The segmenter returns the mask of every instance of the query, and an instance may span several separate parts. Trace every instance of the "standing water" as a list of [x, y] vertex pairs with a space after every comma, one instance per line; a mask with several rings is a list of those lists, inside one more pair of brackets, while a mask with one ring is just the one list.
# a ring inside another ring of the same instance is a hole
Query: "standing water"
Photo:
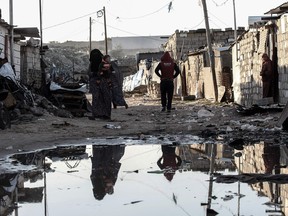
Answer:
[[[185, 145], [116, 145], [95, 145], [61, 146], [55, 148], [14, 155], [4, 164], [5, 170], [0, 176], [0, 193], [1, 200], [0, 215], [35, 216], [59, 216], [68, 215], [72, 216], [85, 215], [117, 216], [121, 215], [130, 216], [165, 215], [169, 216], [206, 215], [272, 215], [285, 215], [286, 210], [285, 193], [286, 185], [285, 172], [286, 168], [280, 166], [281, 161], [285, 160], [279, 146], [272, 149], [263, 143], [247, 146], [240, 152], [224, 145], [203, 144]], [[278, 179], [268, 179], [271, 175], [275, 176], [278, 171]]]

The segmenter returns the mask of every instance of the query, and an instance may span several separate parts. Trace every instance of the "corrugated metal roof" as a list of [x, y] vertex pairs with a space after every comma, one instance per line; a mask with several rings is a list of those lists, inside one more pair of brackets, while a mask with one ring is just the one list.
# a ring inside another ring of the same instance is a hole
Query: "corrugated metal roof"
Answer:
[[273, 9], [272, 9], [265, 13], [266, 14], [282, 14], [288, 12], [288, 2], [286, 2], [277, 7]]

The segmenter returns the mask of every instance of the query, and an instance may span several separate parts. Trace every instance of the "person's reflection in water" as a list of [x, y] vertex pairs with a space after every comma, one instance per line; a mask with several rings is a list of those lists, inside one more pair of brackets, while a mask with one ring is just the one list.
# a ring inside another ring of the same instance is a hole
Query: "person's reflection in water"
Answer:
[[272, 173], [274, 169], [274, 174], [279, 174], [280, 172], [279, 166], [280, 164], [280, 147], [278, 146], [272, 145], [265, 143], [264, 146], [264, 152], [262, 155], [264, 163], [265, 169], [265, 173], [268, 174], [272, 174]]
[[91, 157], [92, 167], [92, 172], [90, 177], [93, 187], [93, 192], [95, 199], [100, 200], [104, 198], [106, 194], [114, 194], [114, 186], [116, 182], [119, 170], [120, 170], [121, 164], [119, 161], [124, 154], [125, 146], [123, 145], [98, 146], [94, 145], [93, 148], [93, 156]]
[[162, 156], [158, 159], [157, 164], [158, 165], [160, 169], [164, 171], [164, 176], [165, 176], [167, 180], [172, 181], [173, 178], [175, 174], [176, 170], [178, 170], [182, 162], [182, 159], [175, 153], [176, 147], [174, 146], [166, 145], [162, 145], [161, 148], [162, 152]]

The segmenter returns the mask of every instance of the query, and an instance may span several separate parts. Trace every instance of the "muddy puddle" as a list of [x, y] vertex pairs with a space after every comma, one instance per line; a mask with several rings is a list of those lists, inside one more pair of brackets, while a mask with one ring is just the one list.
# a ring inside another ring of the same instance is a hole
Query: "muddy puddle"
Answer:
[[3, 164], [5, 171], [0, 174], [0, 194], [1, 200], [0, 215], [35, 216], [47, 215], [54, 216], [71, 215], [69, 216], [88, 215], [116, 216], [123, 215], [130, 216], [165, 215], [170, 216], [204, 215], [208, 216], [217, 215], [287, 215], [287, 184], [288, 180], [286, 167], [287, 151], [286, 147], [280, 146], [274, 146], [264, 143], [247, 146], [240, 150], [236, 150], [226, 145], [200, 144], [179, 145], [175, 142], [174, 145], [144, 144], [114, 145], [94, 145], [90, 144], [69, 146], [69, 145], [22, 154], [13, 155]]

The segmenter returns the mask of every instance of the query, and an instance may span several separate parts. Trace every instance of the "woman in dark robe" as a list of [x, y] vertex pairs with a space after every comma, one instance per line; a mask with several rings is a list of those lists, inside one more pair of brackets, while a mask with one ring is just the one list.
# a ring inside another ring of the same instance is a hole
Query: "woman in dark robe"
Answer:
[[100, 145], [93, 145], [92, 150], [93, 148], [93, 157], [91, 157], [92, 166], [92, 170], [90, 178], [92, 183], [93, 189], [93, 193], [96, 200], [101, 200], [108, 194], [112, 195], [114, 192], [114, 187], [118, 177], [118, 173], [120, 169], [121, 165], [120, 160], [124, 154], [125, 150], [125, 145], [110, 145], [106, 146]]
[[111, 84], [110, 75], [111, 73], [109, 60], [107, 60], [107, 56], [103, 56], [100, 50], [96, 49], [91, 51], [90, 58], [90, 91], [92, 95], [92, 116], [88, 118], [91, 120], [95, 120], [95, 118], [106, 119], [111, 119], [111, 103], [112, 99], [111, 90]]
[[99, 84], [97, 83], [99, 78], [98, 79], [98, 74], [99, 66], [102, 61], [102, 59], [103, 55], [99, 49], [93, 49], [90, 54], [90, 58], [89, 59], [90, 63], [89, 68], [89, 88], [90, 92], [92, 95], [92, 116], [88, 118], [91, 120], [95, 120], [95, 118], [100, 116], [101, 113], [100, 108], [101, 107], [97, 106], [97, 101], [100, 93], [99, 90]]
[[128, 108], [128, 104], [126, 102], [124, 98], [123, 91], [123, 75], [115, 61], [112, 61], [111, 64], [113, 68], [112, 75], [111, 73], [112, 91], [112, 100], [113, 106], [116, 110], [117, 106], [125, 106], [126, 110]]
[[108, 120], [111, 119], [111, 113], [112, 93], [112, 89], [111, 74], [113, 69], [110, 62], [110, 57], [109, 55], [105, 55], [104, 57], [103, 55], [102, 61], [99, 66], [97, 79], [96, 80], [98, 91], [96, 103], [96, 107], [97, 107], [96, 111], [97, 118], [106, 119]]

